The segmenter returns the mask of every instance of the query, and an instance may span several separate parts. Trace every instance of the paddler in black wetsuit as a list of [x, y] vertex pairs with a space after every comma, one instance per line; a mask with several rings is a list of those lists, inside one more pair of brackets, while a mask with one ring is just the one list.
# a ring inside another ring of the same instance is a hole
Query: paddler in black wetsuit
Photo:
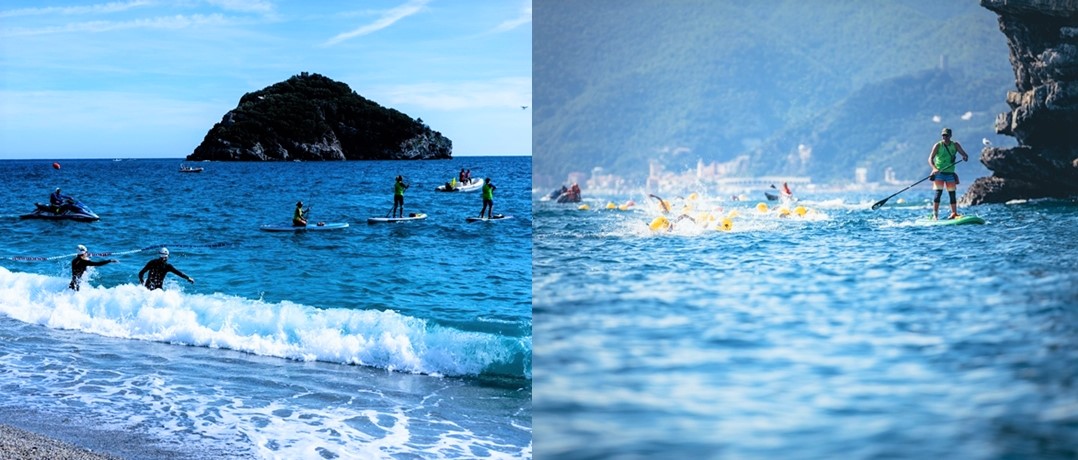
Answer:
[[68, 288], [78, 291], [80, 287], [82, 276], [89, 266], [102, 266], [114, 262], [118, 260], [112, 259], [97, 261], [90, 260], [90, 254], [84, 245], [78, 245], [78, 253], [71, 261], [72, 278]]
[[[167, 262], [169, 254], [168, 248], [162, 247], [159, 251], [160, 258], [149, 261], [138, 274], [140, 284], [143, 284], [147, 289], [152, 290], [158, 289], [162, 287], [165, 276], [170, 272], [175, 274], [193, 284], [194, 279], [181, 272]], [[149, 273], [144, 282], [142, 277], [147, 271]]]

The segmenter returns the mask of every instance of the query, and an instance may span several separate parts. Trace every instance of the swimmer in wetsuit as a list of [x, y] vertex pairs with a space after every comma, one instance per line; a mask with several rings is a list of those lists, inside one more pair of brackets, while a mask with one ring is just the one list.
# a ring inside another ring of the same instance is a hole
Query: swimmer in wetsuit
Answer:
[[78, 292], [81, 283], [82, 277], [89, 266], [102, 266], [114, 262], [118, 260], [112, 259], [97, 261], [90, 260], [90, 254], [84, 245], [78, 245], [78, 254], [72, 259], [71, 263], [72, 277], [69, 288]]
[[[186, 275], [168, 263], [169, 252], [167, 248], [162, 248], [159, 250], [160, 258], [149, 261], [138, 274], [140, 284], [143, 284], [148, 290], [161, 289], [165, 276], [170, 272], [175, 274], [193, 284], [195, 282], [193, 278]], [[148, 271], [148, 275], [143, 282], [143, 277]]]

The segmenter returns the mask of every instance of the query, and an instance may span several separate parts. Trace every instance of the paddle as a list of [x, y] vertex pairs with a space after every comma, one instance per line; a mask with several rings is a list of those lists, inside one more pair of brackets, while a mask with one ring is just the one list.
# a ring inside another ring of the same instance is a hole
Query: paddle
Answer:
[[[871, 207], [872, 210], [876, 210], [883, 206], [889, 199], [929, 179], [933, 177], [931, 173], [930, 175], [910, 185], [896, 193], [889, 196], [873, 204]], [[943, 168], [945, 169], [962, 162], [963, 160], [959, 160]]]

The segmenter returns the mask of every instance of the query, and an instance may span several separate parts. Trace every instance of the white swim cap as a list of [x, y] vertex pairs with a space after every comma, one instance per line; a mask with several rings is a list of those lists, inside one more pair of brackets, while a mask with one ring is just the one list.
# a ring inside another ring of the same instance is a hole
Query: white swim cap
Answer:
[[79, 256], [80, 255], [87, 254], [88, 252], [87, 248], [83, 245], [81, 245], [81, 244], [77, 246]]
[[169, 252], [167, 248], [163, 247], [161, 249], [160, 247], [159, 253], [161, 257], [167, 257], [169, 256]]

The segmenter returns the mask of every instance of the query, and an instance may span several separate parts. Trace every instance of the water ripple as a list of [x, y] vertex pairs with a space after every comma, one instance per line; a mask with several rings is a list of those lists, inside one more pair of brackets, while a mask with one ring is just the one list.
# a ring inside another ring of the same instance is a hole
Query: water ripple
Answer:
[[1078, 379], [1078, 309], [1078, 206], [1060, 201], [970, 208], [990, 222], [986, 226], [932, 227], [909, 224], [924, 214], [921, 205], [872, 211], [839, 197], [814, 202], [826, 217], [811, 221], [783, 220], [754, 215], [747, 202], [731, 233], [681, 228], [664, 235], [647, 230], [651, 212], [582, 211], [545, 202], [535, 202], [534, 287], [536, 437], [544, 453], [562, 458], [1050, 458], [1074, 458], [1078, 453], [1078, 397], [1072, 387]]

